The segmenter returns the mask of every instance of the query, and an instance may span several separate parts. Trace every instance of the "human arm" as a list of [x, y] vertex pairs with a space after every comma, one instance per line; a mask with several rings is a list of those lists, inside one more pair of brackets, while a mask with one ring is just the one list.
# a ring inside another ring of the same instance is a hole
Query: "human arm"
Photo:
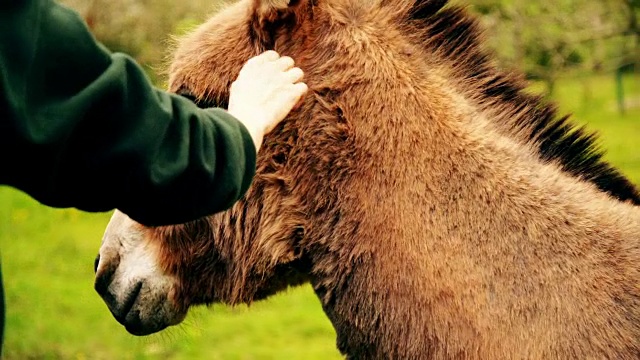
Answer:
[[228, 208], [247, 190], [255, 171], [256, 146], [251, 133], [235, 118], [222, 109], [200, 110], [188, 100], [153, 88], [141, 68], [130, 58], [121, 54], [112, 54], [96, 43], [83, 22], [75, 13], [50, 1], [15, 0], [0, 3], [0, 159], [0, 182], [19, 188], [44, 204], [56, 207], [74, 207], [88, 211], [105, 211], [117, 208], [143, 224], [154, 225], [184, 222]]

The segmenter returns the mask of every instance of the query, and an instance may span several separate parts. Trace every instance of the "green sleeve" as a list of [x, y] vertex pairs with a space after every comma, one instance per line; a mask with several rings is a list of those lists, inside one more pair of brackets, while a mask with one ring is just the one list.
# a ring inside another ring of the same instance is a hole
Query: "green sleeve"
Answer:
[[200, 109], [187, 99], [155, 89], [139, 66], [130, 58], [121, 54], [111, 54], [95, 41], [82, 19], [74, 12], [49, 0], [14, 0], [0, 2], [0, 182], [23, 190], [42, 203], [54, 207], [74, 207], [87, 211], [106, 211], [117, 208], [143, 224], [156, 225], [185, 222], [226, 209], [241, 197], [249, 186], [255, 172], [255, 147], [246, 128], [222, 109]]

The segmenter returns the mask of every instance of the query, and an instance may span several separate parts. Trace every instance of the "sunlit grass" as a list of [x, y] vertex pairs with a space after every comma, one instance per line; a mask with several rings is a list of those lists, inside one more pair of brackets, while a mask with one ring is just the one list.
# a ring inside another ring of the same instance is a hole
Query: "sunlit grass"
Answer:
[[640, 184], [640, 74], [629, 74], [624, 77], [626, 111], [624, 115], [619, 113], [616, 98], [616, 84], [613, 76], [586, 76], [582, 78], [561, 81], [555, 91], [554, 98], [560, 108], [560, 112], [573, 114], [572, 118], [576, 123], [586, 125], [588, 129], [599, 133], [601, 147], [606, 151], [605, 158], [618, 167], [636, 183]]
[[[93, 289], [93, 260], [98, 250], [102, 234], [110, 214], [88, 214], [73, 210], [55, 210], [41, 206], [23, 194], [4, 186], [0, 190], [0, 243], [7, 295], [8, 317], [4, 359], [336, 359], [340, 357], [335, 347], [335, 333], [322, 311], [319, 302], [307, 285], [252, 306], [232, 309], [222, 306], [192, 311], [183, 325], [153, 336], [140, 338], [129, 335], [111, 316], [106, 307]], [[636, 182], [640, 184], [640, 153], [637, 149], [640, 138], [640, 77], [626, 77], [629, 106], [628, 113], [622, 117], [617, 113], [613, 77], [593, 77], [580, 81], [563, 81], [558, 85], [556, 96], [563, 112], [573, 112], [575, 120], [602, 134], [601, 143], [608, 151], [607, 158], [618, 166]], [[589, 81], [591, 92], [585, 93], [583, 89], [584, 81]]]
[[5, 342], [5, 359], [239, 359], [301, 358], [318, 359], [339, 358], [335, 345], [335, 335], [316, 298], [308, 286], [294, 290], [269, 300], [255, 304], [251, 308], [241, 307], [231, 309], [223, 306], [195, 309], [181, 326], [169, 329], [160, 334], [143, 338], [131, 336], [113, 319], [103, 302], [93, 290], [93, 260], [99, 248], [101, 236], [110, 214], [87, 214], [74, 210], [55, 210], [41, 206], [20, 192], [4, 187], [0, 191], [0, 240], [8, 308], [7, 331]]

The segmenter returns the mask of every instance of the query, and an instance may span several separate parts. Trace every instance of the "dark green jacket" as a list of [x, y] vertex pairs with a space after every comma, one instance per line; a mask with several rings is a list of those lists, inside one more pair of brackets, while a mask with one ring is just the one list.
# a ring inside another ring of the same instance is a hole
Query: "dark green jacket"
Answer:
[[87, 211], [106, 211], [117, 208], [143, 224], [158, 225], [188, 221], [228, 208], [244, 194], [255, 172], [255, 147], [245, 127], [222, 109], [200, 110], [189, 100], [153, 88], [142, 69], [127, 55], [110, 53], [97, 43], [78, 14], [49, 0], [0, 0], [0, 182], [22, 190], [44, 204], [55, 207], [73, 207]]

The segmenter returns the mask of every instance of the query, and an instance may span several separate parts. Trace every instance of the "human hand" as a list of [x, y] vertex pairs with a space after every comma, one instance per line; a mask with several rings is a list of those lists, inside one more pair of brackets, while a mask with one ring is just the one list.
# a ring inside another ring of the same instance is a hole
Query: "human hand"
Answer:
[[307, 90], [307, 85], [301, 81], [304, 75], [302, 70], [294, 66], [294, 61], [290, 57], [280, 56], [276, 51], [267, 51], [248, 60], [231, 86], [228, 112], [245, 125], [252, 137], [257, 151], [261, 145], [263, 137], [285, 118], [300, 100]]

